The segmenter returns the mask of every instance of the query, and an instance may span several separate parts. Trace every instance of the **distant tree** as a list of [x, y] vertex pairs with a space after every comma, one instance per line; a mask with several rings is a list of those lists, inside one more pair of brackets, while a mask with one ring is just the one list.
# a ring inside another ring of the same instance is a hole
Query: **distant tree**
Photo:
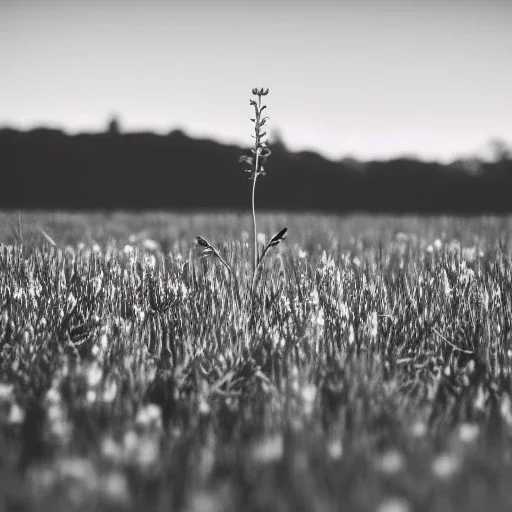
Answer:
[[365, 164], [365, 163], [360, 161], [354, 157], [350, 156], [345, 156], [339, 160], [339, 163], [352, 170], [360, 170], [364, 168]]
[[283, 138], [282, 133], [278, 128], [274, 128], [271, 133], [269, 139], [269, 145], [273, 152], [277, 152], [286, 153], [287, 149]]
[[107, 124], [107, 133], [114, 135], [119, 135], [121, 132], [120, 123], [119, 119], [117, 115], [112, 115], [109, 120]]
[[498, 138], [490, 140], [489, 144], [493, 161], [497, 163], [502, 162], [508, 162], [512, 160], [512, 149], [510, 145], [505, 141]]
[[453, 161], [450, 167], [461, 170], [469, 174], [475, 175], [481, 172], [483, 168], [482, 165], [482, 161], [476, 156], [469, 156], [465, 157], [461, 157]]

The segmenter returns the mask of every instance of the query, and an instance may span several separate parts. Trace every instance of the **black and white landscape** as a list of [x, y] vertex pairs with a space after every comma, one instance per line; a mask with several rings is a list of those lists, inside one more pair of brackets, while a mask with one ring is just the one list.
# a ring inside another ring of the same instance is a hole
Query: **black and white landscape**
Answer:
[[511, 3], [504, 1], [439, 0], [242, 1], [114, 1], [0, 0], [0, 509], [7, 510], [240, 512], [244, 511], [331, 511], [384, 512], [509, 510], [512, 497], [512, 132]]

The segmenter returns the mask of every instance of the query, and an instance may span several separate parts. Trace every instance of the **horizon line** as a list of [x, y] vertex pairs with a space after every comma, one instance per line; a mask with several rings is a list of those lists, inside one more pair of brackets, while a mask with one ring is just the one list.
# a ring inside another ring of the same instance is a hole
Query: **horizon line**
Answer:
[[[328, 161], [335, 163], [341, 163], [345, 160], [353, 160], [359, 163], [363, 163], [375, 161], [388, 161], [405, 159], [414, 160], [425, 163], [439, 163], [445, 165], [453, 164], [459, 161], [479, 161], [485, 163], [490, 163], [497, 161], [495, 157], [479, 154], [476, 148], [471, 155], [459, 153], [452, 157], [430, 157], [411, 151], [396, 152], [392, 155], [359, 156], [354, 152], [347, 151], [346, 153], [336, 157], [327, 154], [323, 151], [311, 146], [300, 144], [294, 146], [284, 139], [280, 127], [273, 130], [278, 140], [286, 149], [290, 153], [299, 153], [306, 152], [313, 153]], [[217, 137], [207, 133], [195, 133], [191, 130], [181, 126], [176, 126], [165, 129], [143, 126], [125, 128], [121, 125], [119, 135], [151, 134], [158, 136], [166, 136], [176, 132], [181, 132], [188, 138], [194, 140], [206, 140], [227, 146], [235, 146], [243, 150], [251, 146], [249, 141], [245, 146], [241, 141], [228, 137]], [[108, 121], [103, 128], [97, 127], [70, 128], [60, 123], [30, 123], [26, 126], [16, 125], [5, 121], [0, 126], [0, 130], [11, 130], [23, 133], [39, 130], [53, 130], [62, 132], [65, 136], [92, 135], [98, 135], [108, 133]], [[512, 142], [502, 136], [489, 136], [482, 144], [488, 147], [496, 143], [501, 144], [506, 148], [510, 147], [512, 152]], [[276, 144], [272, 140], [272, 134], [270, 134], [269, 145]], [[107, 120], [118, 119], [118, 116], [112, 115]]]

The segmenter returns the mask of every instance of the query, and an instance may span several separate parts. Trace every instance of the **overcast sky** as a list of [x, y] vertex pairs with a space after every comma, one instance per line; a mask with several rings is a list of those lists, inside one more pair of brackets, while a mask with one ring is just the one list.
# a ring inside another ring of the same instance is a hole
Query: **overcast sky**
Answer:
[[72, 131], [103, 130], [111, 112], [119, 115], [123, 130], [145, 129], [164, 133], [179, 127], [191, 135], [250, 145], [250, 89], [255, 86], [269, 87], [268, 105], [271, 131], [278, 129], [290, 149], [311, 148], [333, 159], [349, 155], [362, 158], [384, 157], [405, 154], [444, 160], [482, 150], [491, 137], [500, 137], [512, 142], [512, 0], [318, 0], [309, 2], [296, 0], [146, 0], [142, 1], [104, 0], [0, 0], [0, 125], [26, 128], [46, 124]]

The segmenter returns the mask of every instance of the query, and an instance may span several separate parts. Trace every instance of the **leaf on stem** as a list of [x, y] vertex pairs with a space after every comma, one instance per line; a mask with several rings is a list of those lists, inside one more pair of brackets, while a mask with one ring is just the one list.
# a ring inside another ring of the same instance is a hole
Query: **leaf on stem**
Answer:
[[207, 248], [211, 248], [211, 244], [203, 238], [201, 236], [197, 236], [196, 239], [196, 243], [202, 247]]
[[272, 237], [268, 244], [269, 247], [278, 245], [281, 241], [285, 240], [286, 236], [287, 229], [286, 227], [282, 229]]

